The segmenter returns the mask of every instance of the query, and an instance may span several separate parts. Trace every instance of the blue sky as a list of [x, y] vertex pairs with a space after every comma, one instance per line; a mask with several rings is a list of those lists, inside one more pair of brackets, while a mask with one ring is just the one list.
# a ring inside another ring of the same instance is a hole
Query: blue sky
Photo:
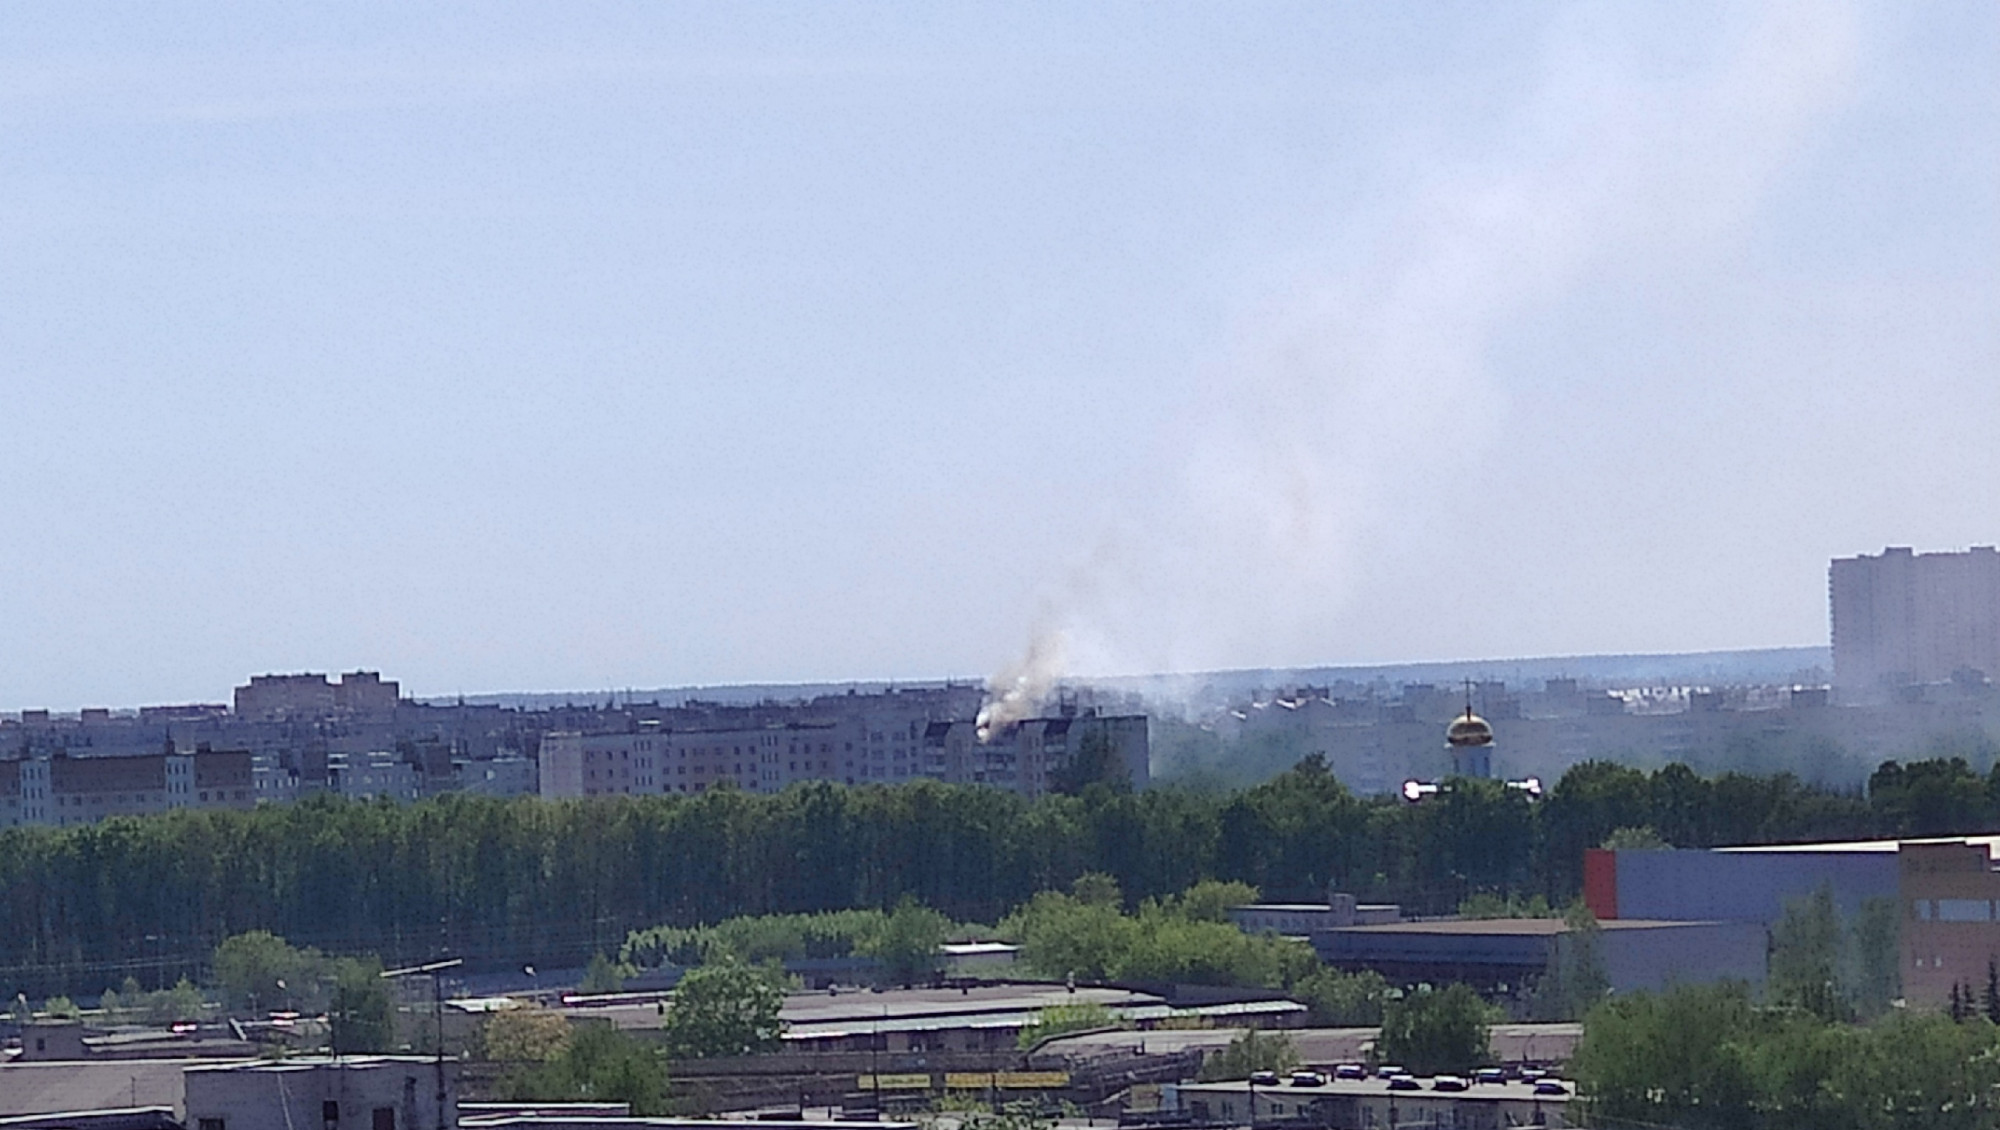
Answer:
[[423, 693], [994, 673], [1039, 637], [1063, 670], [1097, 672], [1777, 645], [1825, 640], [1825, 560], [1894, 543], [1940, 549], [2000, 539], [2000, 11], [1990, 4], [1810, 5], [669, 5], [244, 7], [61, 5], [0, 16], [0, 569], [0, 708], [214, 699], [253, 671], [372, 667]]

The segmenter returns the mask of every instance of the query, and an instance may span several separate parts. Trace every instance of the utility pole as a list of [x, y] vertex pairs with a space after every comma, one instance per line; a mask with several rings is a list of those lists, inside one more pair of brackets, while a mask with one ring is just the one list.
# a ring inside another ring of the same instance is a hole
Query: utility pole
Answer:
[[455, 958], [411, 967], [386, 971], [379, 975], [385, 980], [413, 975], [428, 974], [432, 980], [435, 1034], [436, 1119], [433, 1130], [446, 1130], [445, 1109], [447, 1094], [444, 1071], [444, 1051], [442, 1031], [442, 972], [463, 965], [463, 959]]

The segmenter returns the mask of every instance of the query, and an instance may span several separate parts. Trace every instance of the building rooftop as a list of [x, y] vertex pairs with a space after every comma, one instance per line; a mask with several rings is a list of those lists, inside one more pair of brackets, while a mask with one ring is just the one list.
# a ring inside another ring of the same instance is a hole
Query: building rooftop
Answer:
[[[1037, 1056], [1059, 1056], [1073, 1062], [1129, 1055], [1170, 1056], [1190, 1051], [1219, 1052], [1244, 1032], [1240, 1028], [1092, 1032], [1060, 1037], [1042, 1045]], [[1495, 1058], [1504, 1063], [1544, 1063], [1568, 1060], [1583, 1032], [1579, 1023], [1528, 1024], [1497, 1024], [1490, 1029], [1489, 1040]], [[1379, 1029], [1371, 1027], [1286, 1029], [1282, 1033], [1306, 1065], [1319, 1068], [1362, 1061], [1379, 1035]]]
[[[408, 1065], [429, 1068], [436, 1066], [437, 1057], [413, 1055], [352, 1055], [346, 1056], [302, 1055], [280, 1060], [259, 1060], [222, 1064], [206, 1061], [184, 1062], [185, 1073], [204, 1072], [260, 1073], [279, 1074], [307, 1072], [330, 1067], [345, 1070], [358, 1070], [391, 1065]], [[456, 1063], [455, 1057], [446, 1056], [445, 1063]]]
[[1903, 844], [1970, 844], [1985, 847], [1990, 857], [1996, 854], [1996, 848], [2000, 848], [2000, 835], [1970, 835], [1941, 837], [1763, 845], [1747, 845], [1712, 849], [1722, 853], [1876, 853], [1895, 854]]
[[[1550, 936], [1566, 932], [1569, 927], [1563, 918], [1480, 918], [1422, 920], [1372, 925], [1333, 928], [1342, 934], [1395, 935]], [[1600, 929], [1611, 931], [1684, 928], [1715, 923], [1678, 920], [1638, 919], [1606, 919], [1599, 922]]]
[[[1409, 1098], [1420, 1095], [1447, 1098], [1456, 1101], [1507, 1101], [1537, 1103], [1568, 1103], [1574, 1096], [1574, 1084], [1556, 1079], [1568, 1094], [1537, 1094], [1536, 1083], [1514, 1080], [1498, 1083], [1469, 1082], [1463, 1091], [1438, 1091], [1433, 1078], [1423, 1077], [1415, 1080], [1419, 1087], [1414, 1090], [1394, 1090], [1387, 1079], [1329, 1080], [1316, 1086], [1294, 1086], [1287, 1080], [1275, 1086], [1258, 1086], [1259, 1093], [1306, 1097], [1328, 1096]], [[1246, 1079], [1222, 1082], [1182, 1084], [1178, 1089], [1185, 1094], [1247, 1094], [1252, 1087]]]
[[185, 1101], [184, 1070], [193, 1066], [215, 1067], [213, 1059], [146, 1059], [101, 1061], [52, 1061], [0, 1064], [0, 1117], [140, 1107], [166, 1107], [183, 1114]]

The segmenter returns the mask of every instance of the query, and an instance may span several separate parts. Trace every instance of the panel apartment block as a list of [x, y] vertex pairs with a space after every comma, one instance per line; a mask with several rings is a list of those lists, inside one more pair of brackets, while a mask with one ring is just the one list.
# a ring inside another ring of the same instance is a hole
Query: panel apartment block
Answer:
[[1867, 698], [1899, 685], [1942, 682], [1969, 671], [2000, 677], [2000, 553], [1988, 545], [1964, 552], [1919, 554], [1907, 547], [1889, 547], [1879, 555], [1834, 559], [1828, 572], [1835, 682], [1846, 698]]

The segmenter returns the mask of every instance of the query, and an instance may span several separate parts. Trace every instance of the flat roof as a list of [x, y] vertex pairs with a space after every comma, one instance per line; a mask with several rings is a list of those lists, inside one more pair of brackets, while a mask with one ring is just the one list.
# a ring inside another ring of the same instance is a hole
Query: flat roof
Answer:
[[1767, 853], [1896, 853], [1902, 844], [1951, 844], [1962, 843], [1985, 847], [1991, 857], [2000, 846], [2000, 834], [1938, 837], [1763, 845], [1746, 845], [1711, 849], [1723, 853], [1759, 854]]
[[[1168, 1029], [1103, 1031], [1058, 1037], [1042, 1045], [1037, 1057], [1054, 1055], [1076, 1061], [1129, 1055], [1168, 1056], [1195, 1050], [1206, 1052], [1221, 1051], [1245, 1029], [1220, 1027], [1212, 1029]], [[1550, 1062], [1568, 1059], [1582, 1034], [1582, 1024], [1572, 1023], [1508, 1023], [1491, 1026], [1488, 1042], [1496, 1058], [1503, 1062]], [[1305, 1065], [1329, 1068], [1339, 1063], [1359, 1063], [1365, 1058], [1380, 1033], [1375, 1027], [1285, 1029], [1265, 1034], [1279, 1036], [1291, 1043]]]
[[[1062, 984], [1010, 984], [959, 989], [929, 988], [881, 991], [801, 992], [786, 996], [780, 1015], [791, 1031], [830, 1034], [839, 1031], [859, 1033], [1008, 1024], [1019, 1026], [1024, 1015], [1032, 1019], [1045, 1007], [1092, 1002], [1131, 1016], [1137, 1008], [1158, 1007], [1163, 1014], [1172, 1011], [1158, 996], [1118, 988], [1080, 987], [1072, 991]], [[622, 1029], [660, 1028], [663, 1016], [657, 999], [590, 1006], [587, 1015], [606, 1018]]]
[[[1389, 1080], [1372, 1077], [1358, 1080], [1329, 1080], [1317, 1086], [1294, 1086], [1289, 1080], [1289, 1075], [1280, 1075], [1285, 1080], [1277, 1085], [1261, 1085], [1255, 1089], [1260, 1093], [1274, 1096], [1285, 1095], [1304, 1097], [1388, 1097], [1393, 1098], [1434, 1097], [1458, 1101], [1509, 1101], [1535, 1103], [1566, 1103], [1574, 1097], [1575, 1084], [1566, 1080], [1548, 1080], [1560, 1083], [1569, 1094], [1547, 1095], [1535, 1093], [1535, 1083], [1512, 1080], [1500, 1083], [1477, 1083], [1468, 1076], [1466, 1089], [1459, 1091], [1439, 1091], [1434, 1088], [1434, 1078], [1418, 1077], [1418, 1090], [1391, 1090]], [[1183, 1093], [1246, 1094], [1252, 1089], [1247, 1079], [1220, 1082], [1181, 1084], [1178, 1089]]]
[[[1406, 934], [1478, 936], [1548, 936], [1566, 932], [1569, 924], [1562, 918], [1484, 918], [1480, 919], [1437, 919], [1334, 928], [1328, 932], [1341, 934], [1391, 935]], [[1716, 925], [1714, 921], [1696, 920], [1604, 919], [1597, 924], [1606, 931], [1668, 929]]]
[[[291, 1073], [329, 1068], [353, 1070], [396, 1065], [431, 1067], [437, 1063], [436, 1057], [413, 1055], [352, 1055], [346, 1056], [311, 1055], [291, 1057], [281, 1060], [256, 1060], [219, 1064], [211, 1062], [186, 1067], [186, 1072], [249, 1073]], [[457, 1063], [457, 1056], [445, 1056], [445, 1063]]]
[[187, 1068], [216, 1066], [214, 1059], [163, 1058], [157, 1059], [15, 1062], [0, 1062], [0, 1116], [22, 1116], [134, 1107], [165, 1106], [180, 1112], [184, 1106], [184, 1072]]

